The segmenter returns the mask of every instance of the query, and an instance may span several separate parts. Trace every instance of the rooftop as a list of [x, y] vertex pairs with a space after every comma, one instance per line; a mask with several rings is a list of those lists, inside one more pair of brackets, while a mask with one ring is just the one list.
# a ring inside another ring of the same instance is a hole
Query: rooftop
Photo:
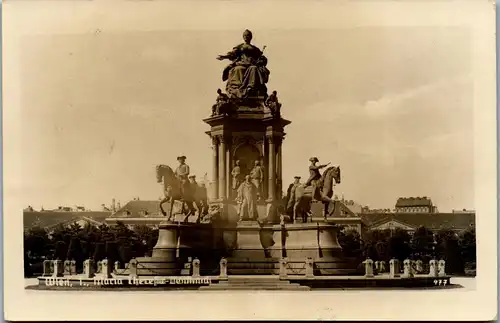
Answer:
[[396, 208], [405, 207], [428, 206], [433, 206], [431, 199], [425, 196], [423, 197], [418, 197], [398, 198], [397, 202], [396, 203]]

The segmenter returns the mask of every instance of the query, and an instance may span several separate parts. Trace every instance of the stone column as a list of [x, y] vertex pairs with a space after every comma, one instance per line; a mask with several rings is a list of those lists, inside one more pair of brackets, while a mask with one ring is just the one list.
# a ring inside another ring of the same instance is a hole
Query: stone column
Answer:
[[266, 139], [268, 139], [269, 155], [269, 165], [268, 184], [269, 182], [268, 189], [268, 199], [269, 201], [273, 201], [275, 200], [276, 188], [276, 163], [275, 156], [276, 158], [275, 145], [275, 141], [274, 137], [270, 136]]
[[219, 196], [218, 192], [219, 188], [218, 184], [219, 168], [218, 152], [219, 146], [218, 148], [219, 143], [218, 139], [215, 135], [213, 138], [212, 136], [213, 152], [213, 159], [212, 180], [212, 189], [213, 187], [212, 193], [212, 197], [215, 201]]
[[228, 199], [232, 198], [231, 197], [232, 187], [232, 177], [231, 173], [232, 169], [231, 166], [232, 163], [231, 158], [231, 149], [230, 145], [229, 140], [226, 140], [226, 151], [225, 155], [226, 161], [226, 194], [225, 198]]
[[277, 160], [277, 173], [278, 193], [277, 191], [278, 197], [277, 195], [278, 201], [282, 199], [283, 188], [282, 169], [282, 141], [283, 139], [281, 138], [278, 143]]
[[219, 187], [218, 198], [223, 200], [226, 196], [226, 160], [225, 156], [226, 150], [225, 146], [226, 147], [223, 136], [218, 139], [220, 140], [219, 147], [219, 172], [218, 170], [219, 176]]

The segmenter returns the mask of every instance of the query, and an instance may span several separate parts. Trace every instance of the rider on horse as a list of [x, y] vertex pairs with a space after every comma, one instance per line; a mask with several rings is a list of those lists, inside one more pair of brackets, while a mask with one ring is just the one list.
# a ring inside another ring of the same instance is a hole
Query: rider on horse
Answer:
[[312, 201], [317, 201], [316, 199], [317, 193], [318, 195], [317, 188], [317, 182], [321, 179], [321, 175], [320, 170], [321, 169], [329, 165], [330, 163], [323, 165], [316, 165], [319, 161], [317, 157], [312, 157], [308, 160], [312, 163], [309, 167], [310, 176], [308, 180], [306, 181], [305, 185], [306, 187], [312, 185]]
[[185, 163], [186, 157], [184, 156], [180, 156], [176, 158], [179, 162], [179, 165], [175, 171], [175, 175], [178, 179], [180, 183], [180, 193], [183, 200], [187, 204], [190, 214], [194, 214], [195, 210], [192, 202], [193, 196], [191, 187], [191, 183], [189, 181], [190, 167]]
[[185, 197], [187, 192], [189, 192], [190, 186], [188, 179], [190, 173], [190, 169], [188, 165], [185, 163], [186, 157], [184, 156], [181, 156], [177, 157], [177, 161], [179, 161], [179, 165], [175, 171], [175, 176], [179, 179], [180, 183], [181, 196]]

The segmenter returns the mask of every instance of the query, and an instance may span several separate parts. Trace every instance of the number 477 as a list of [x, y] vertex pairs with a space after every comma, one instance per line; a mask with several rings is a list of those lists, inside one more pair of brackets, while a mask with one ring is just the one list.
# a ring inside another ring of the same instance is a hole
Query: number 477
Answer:
[[442, 279], [436, 280], [438, 279], [434, 280], [434, 285], [437, 286], [442, 286], [440, 285], [445, 286], [447, 284], [447, 280], [445, 278], [444, 280]]

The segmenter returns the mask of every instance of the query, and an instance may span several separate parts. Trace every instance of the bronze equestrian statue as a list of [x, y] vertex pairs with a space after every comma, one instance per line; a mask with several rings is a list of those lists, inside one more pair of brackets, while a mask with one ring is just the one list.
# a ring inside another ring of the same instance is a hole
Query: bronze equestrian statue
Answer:
[[[198, 197], [201, 201], [196, 201], [197, 205], [206, 203], [205, 194], [201, 194], [200, 190], [205, 189], [206, 191], [206, 188], [200, 185], [198, 190], [194, 195], [191, 188], [186, 189], [186, 183], [183, 178], [181, 180], [172, 169], [172, 168], [166, 165], [158, 165], [156, 168], [156, 177], [158, 183], [163, 183], [163, 189], [165, 196], [160, 202], [160, 210], [163, 215], [171, 218], [173, 214], [172, 212], [176, 202], [181, 202], [181, 209], [179, 213], [186, 214], [186, 218], [196, 212], [193, 204]], [[170, 208], [166, 211], [163, 207], [163, 203], [169, 202]], [[199, 210], [199, 219], [206, 212]], [[189, 182], [187, 182], [188, 186]]]
[[[333, 186], [341, 182], [340, 167], [331, 166], [325, 170], [319, 179], [315, 179], [314, 185], [297, 185], [291, 195], [292, 198], [288, 201], [288, 211], [293, 204], [293, 213], [291, 216], [294, 222], [298, 218], [299, 214], [302, 218], [303, 222], [307, 222], [307, 218], [311, 211], [311, 203], [313, 200], [322, 202], [324, 206], [324, 216], [325, 218], [332, 215], [335, 211], [335, 203], [332, 199], [333, 193]], [[330, 206], [334, 206], [331, 210]]]

